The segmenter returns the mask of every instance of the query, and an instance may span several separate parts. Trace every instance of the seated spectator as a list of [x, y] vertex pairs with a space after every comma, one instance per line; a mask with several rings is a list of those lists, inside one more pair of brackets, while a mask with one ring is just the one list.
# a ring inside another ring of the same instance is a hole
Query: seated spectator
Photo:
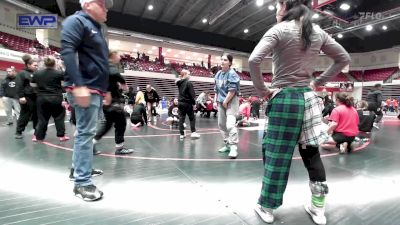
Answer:
[[359, 132], [358, 126], [359, 122], [358, 114], [356, 110], [353, 106], [353, 98], [344, 92], [336, 93], [336, 103], [337, 107], [333, 109], [330, 117], [329, 118], [329, 124], [328, 133], [332, 135], [329, 142], [333, 142], [336, 145], [334, 146], [328, 143], [322, 144], [321, 147], [328, 149], [339, 148], [341, 154], [352, 151], [351, 144]]
[[370, 113], [368, 110], [368, 104], [366, 101], [362, 100], [363, 101], [358, 102], [356, 108], [357, 106], [357, 111], [359, 118], [359, 126], [358, 124], [359, 131], [366, 132], [371, 132], [376, 116], [374, 113]]
[[171, 129], [172, 127], [173, 126], [178, 126], [179, 116], [178, 103], [178, 99], [176, 98], [175, 97], [172, 103], [169, 107], [168, 112], [168, 117], [166, 121], [170, 126]]
[[147, 126], [147, 116], [143, 92], [139, 91], [138, 91], [136, 95], [135, 104], [132, 111], [130, 118], [132, 127], [136, 127], [136, 128], [144, 125], [145, 123]]
[[242, 104], [239, 107], [239, 113], [236, 118], [237, 122], [236, 125], [239, 126], [246, 126], [250, 125], [249, 121], [251, 108], [250, 104], [248, 100], [249, 99], [244, 99]]

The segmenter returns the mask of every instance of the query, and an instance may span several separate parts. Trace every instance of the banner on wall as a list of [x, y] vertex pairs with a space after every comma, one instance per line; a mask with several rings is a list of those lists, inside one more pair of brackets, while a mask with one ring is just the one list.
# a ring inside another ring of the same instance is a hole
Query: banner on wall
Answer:
[[16, 23], [17, 28], [25, 28], [44, 29], [57, 29], [58, 21], [57, 23], [58, 18], [58, 14], [16, 14], [17, 18]]

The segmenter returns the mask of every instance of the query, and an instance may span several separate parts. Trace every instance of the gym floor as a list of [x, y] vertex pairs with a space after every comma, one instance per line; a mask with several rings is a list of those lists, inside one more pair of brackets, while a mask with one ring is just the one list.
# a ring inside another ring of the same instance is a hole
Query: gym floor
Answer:
[[[246, 225], [265, 224], [253, 210], [260, 191], [263, 172], [261, 145], [263, 130], [263, 124], [240, 129], [239, 157], [234, 160], [229, 159], [226, 153], [217, 153], [218, 149], [224, 145], [217, 127], [217, 118], [205, 118], [197, 117], [197, 126], [201, 139], [192, 140], [188, 137], [181, 141], [177, 129], [172, 129], [163, 123], [164, 115], [153, 125], [134, 130], [129, 125], [126, 134], [126, 146], [134, 148], [136, 152], [127, 156], [114, 156], [113, 130], [102, 139], [96, 148], [103, 153], [94, 157], [94, 168], [105, 170], [103, 175], [92, 179], [105, 194], [101, 201], [93, 202], [85, 202], [73, 195], [73, 183], [68, 178], [72, 153], [73, 139], [61, 144], [55, 136], [55, 127], [50, 125], [45, 143], [32, 143], [31, 138], [33, 133], [30, 123], [22, 140], [14, 139], [15, 125], [0, 127], [1, 148], [0, 153], [0, 224], [134, 224], [147, 225], [161, 224]], [[385, 225], [399, 224], [400, 216], [400, 149], [400, 122], [395, 116], [385, 118], [380, 130], [374, 131], [369, 145], [360, 147], [354, 153], [341, 155], [336, 152], [321, 151], [326, 171], [330, 192], [327, 198], [326, 216], [329, 224], [352, 225], [376, 224]], [[303, 204], [310, 200], [310, 193], [307, 173], [296, 149], [291, 169], [289, 181], [284, 198], [284, 203], [275, 213], [275, 224], [314, 224], [303, 208]], [[66, 123], [68, 135], [72, 137], [73, 131], [70, 125]]]

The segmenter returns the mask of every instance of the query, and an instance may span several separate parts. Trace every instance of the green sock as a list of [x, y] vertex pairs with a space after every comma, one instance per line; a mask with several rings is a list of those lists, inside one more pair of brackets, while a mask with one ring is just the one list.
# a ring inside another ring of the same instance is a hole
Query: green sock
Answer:
[[323, 208], [325, 204], [325, 196], [319, 196], [321, 197], [313, 195], [312, 196], [312, 205], [315, 207], [319, 208]]

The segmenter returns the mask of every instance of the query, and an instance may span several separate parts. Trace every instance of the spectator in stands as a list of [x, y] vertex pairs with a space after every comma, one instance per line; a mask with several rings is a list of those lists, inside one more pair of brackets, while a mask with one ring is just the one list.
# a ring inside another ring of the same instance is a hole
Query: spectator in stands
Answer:
[[381, 107], [383, 99], [381, 89], [382, 89], [382, 85], [379, 83], [374, 85], [374, 90], [373, 90], [368, 93], [366, 101], [367, 101], [368, 105], [368, 110], [375, 113], [377, 117], [376, 116], [375, 123], [375, 127], [379, 128], [377, 125], [381, 120], [383, 116], [382, 109], [382, 107]]
[[45, 138], [50, 117], [53, 117], [57, 133], [56, 134], [60, 141], [66, 141], [70, 139], [68, 136], [65, 136], [65, 125], [64, 121], [65, 115], [65, 109], [62, 105], [63, 99], [62, 90], [62, 83], [64, 79], [62, 72], [55, 69], [56, 63], [55, 59], [52, 57], [47, 57], [43, 59], [44, 63], [45, 69], [35, 72], [31, 81], [31, 86], [37, 88], [37, 105], [38, 123], [35, 132], [35, 134], [37, 141], [43, 141]]
[[[311, 202], [304, 207], [316, 224], [326, 224], [325, 209], [325, 196], [328, 192], [325, 171], [318, 150], [318, 146], [325, 136], [319, 129], [322, 124], [322, 112], [321, 101], [312, 89], [317, 85], [321, 85], [339, 73], [344, 67], [350, 63], [350, 57], [346, 50], [318, 26], [312, 24], [311, 1], [297, 0], [278, 0], [276, 16], [278, 23], [266, 32], [252, 53], [249, 59], [250, 72], [254, 87], [262, 98], [269, 99], [267, 108], [268, 120], [265, 131], [262, 149], [265, 169], [260, 197], [258, 201], [258, 205], [255, 210], [265, 222], [270, 223], [274, 222], [273, 210], [282, 205], [283, 196], [287, 182], [294, 149], [299, 144], [299, 150], [309, 174], [312, 195]], [[328, 57], [333, 58], [333, 64], [322, 74], [312, 82], [310, 73], [312, 62], [318, 55], [321, 49]], [[260, 66], [263, 59], [271, 53], [273, 54], [274, 76], [272, 87], [281, 89], [270, 89], [265, 86]]]
[[[332, 135], [332, 138], [336, 145], [336, 147], [340, 149], [340, 153], [351, 152], [351, 144], [359, 132], [358, 126], [359, 124], [359, 116], [357, 111], [354, 107], [353, 97], [348, 94], [344, 92], [340, 92], [335, 95], [336, 99], [336, 106], [333, 110], [329, 118], [329, 124], [328, 133]], [[320, 146], [324, 148], [330, 148], [326, 145]]]
[[148, 121], [150, 122], [153, 118], [154, 116], [154, 122], [156, 122], [156, 117], [157, 115], [155, 107], [157, 107], [159, 103], [160, 99], [159, 95], [158, 94], [154, 88], [149, 84], [146, 87], [146, 92], [145, 90], [144, 96], [147, 106]]
[[109, 79], [108, 83], [107, 96], [104, 102], [103, 111], [105, 120], [102, 120], [95, 136], [93, 140], [94, 148], [98, 141], [112, 128], [113, 124], [115, 128], [115, 155], [129, 154], [133, 153], [134, 150], [126, 147], [124, 141], [125, 141], [124, 136], [127, 124], [123, 107], [124, 103], [121, 92], [119, 87], [121, 86], [123, 90], [128, 90], [125, 80], [119, 72], [117, 66], [119, 65], [120, 59], [119, 53], [116, 51], [109, 51]]
[[180, 117], [179, 117], [178, 100], [179, 99], [175, 98], [174, 99], [171, 105], [169, 106], [168, 111], [168, 117], [166, 121], [170, 126], [171, 129], [174, 125], [178, 126], [179, 123], [178, 122]]
[[222, 68], [215, 76], [215, 87], [214, 108], [218, 108], [218, 126], [221, 132], [225, 146], [217, 150], [220, 152], [229, 152], [229, 158], [234, 159], [238, 157], [237, 145], [239, 141], [238, 136], [238, 132], [236, 126], [236, 116], [239, 110], [239, 106], [238, 95], [240, 91], [240, 79], [238, 74], [231, 68], [233, 59], [233, 55], [226, 54], [221, 57], [221, 62]]
[[[25, 65], [25, 69], [20, 72], [16, 75], [17, 93], [21, 109], [19, 118], [17, 122], [15, 137], [17, 139], [23, 139], [22, 133], [25, 129], [29, 121], [32, 120], [33, 124], [33, 129], [35, 129], [38, 121], [37, 117], [36, 96], [36, 92], [30, 84], [33, 74], [37, 70], [38, 66], [36, 61], [29, 55], [25, 54], [22, 58]], [[36, 140], [36, 136], [33, 136], [32, 140]]]
[[147, 125], [147, 116], [146, 109], [145, 105], [146, 103], [144, 99], [144, 95], [143, 92], [139, 91], [138, 91], [136, 95], [135, 104], [130, 118], [132, 127], [136, 127]]
[[184, 129], [184, 123], [187, 115], [189, 117], [191, 132], [191, 138], [200, 138], [200, 135], [196, 132], [195, 123], [194, 106], [195, 108], [195, 93], [193, 85], [190, 81], [190, 70], [183, 69], [180, 73], [179, 79], [175, 82], [178, 87], [179, 93], [178, 101], [179, 115], [179, 125], [180, 137], [181, 141], [185, 136]]
[[0, 96], [2, 99], [4, 105], [7, 118], [7, 123], [6, 121], [5, 125], [12, 125], [14, 122], [14, 117], [13, 115], [14, 113], [17, 119], [18, 120], [20, 113], [20, 109], [21, 111], [20, 105], [18, 101], [17, 89], [16, 76], [16, 72], [15, 68], [7, 68], [7, 73], [6, 78], [5, 78], [1, 81], [0, 92]]
[[103, 94], [107, 92], [109, 74], [108, 59], [108, 48], [107, 43], [102, 34], [101, 24], [107, 20], [107, 8], [112, 7], [112, 0], [80, 0], [82, 10], [70, 16], [64, 20], [61, 32], [61, 54], [66, 67], [65, 79], [65, 85], [69, 91], [68, 101], [73, 105], [76, 114], [77, 132], [74, 145], [73, 161], [72, 165], [75, 170], [71, 170], [75, 179], [75, 183], [73, 191], [76, 196], [81, 198], [86, 201], [94, 201], [102, 198], [103, 194], [92, 182], [93, 141], [92, 141], [96, 131], [96, 127]]

